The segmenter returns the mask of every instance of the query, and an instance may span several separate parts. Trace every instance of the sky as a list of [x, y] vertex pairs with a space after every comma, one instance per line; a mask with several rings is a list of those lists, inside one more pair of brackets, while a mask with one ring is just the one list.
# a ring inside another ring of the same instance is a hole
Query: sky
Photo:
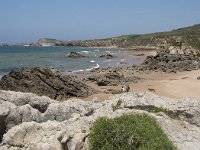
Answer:
[[142, 34], [155, 32], [166, 31], [178, 28], [189, 26], [200, 23], [200, 0], [0, 0], [0, 42], [32, 42], [36, 41], [40, 38], [55, 38], [61, 40], [73, 40], [94, 39], [105, 38], [129, 34]]

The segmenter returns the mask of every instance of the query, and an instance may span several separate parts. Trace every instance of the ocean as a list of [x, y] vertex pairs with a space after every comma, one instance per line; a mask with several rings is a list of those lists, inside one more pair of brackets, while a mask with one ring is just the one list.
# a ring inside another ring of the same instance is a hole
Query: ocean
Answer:
[[[11, 46], [7, 47], [0, 47], [0, 79], [4, 75], [9, 73], [13, 69], [24, 67], [52, 67], [64, 73], [78, 72], [83, 71], [88, 71], [94, 68], [105, 67], [115, 67], [130, 66], [134, 64], [138, 64], [142, 58], [134, 56], [130, 56], [124, 51], [120, 49], [108, 48], [88, 48], [66, 47], [33, 47]], [[67, 55], [72, 51], [79, 52], [88, 57], [78, 58], [71, 58]], [[99, 56], [106, 53], [110, 53], [117, 56], [116, 58], [108, 59], [104, 58], [100, 58]]]

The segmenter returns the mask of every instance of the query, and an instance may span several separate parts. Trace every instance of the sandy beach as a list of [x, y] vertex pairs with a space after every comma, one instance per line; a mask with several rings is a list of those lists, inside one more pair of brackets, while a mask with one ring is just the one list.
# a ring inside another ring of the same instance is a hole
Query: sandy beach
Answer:
[[[172, 98], [178, 98], [191, 97], [189, 96], [196, 97], [200, 97], [200, 91], [199, 93], [200, 85], [200, 81], [196, 79], [200, 74], [200, 70], [187, 71], [174, 73], [156, 72], [135, 72], [131, 70], [122, 69], [124, 70], [120, 72], [120, 73], [124, 75], [126, 77], [135, 76], [144, 79], [136, 83], [131, 83], [129, 84], [130, 88], [130, 92], [149, 91], [155, 92], [156, 95]], [[130, 49], [128, 49], [124, 51], [126, 51], [128, 55], [140, 56], [141, 57], [145, 60], [146, 57], [151, 55], [155, 56], [156, 54], [156, 50], [137, 50], [137, 51]], [[87, 100], [96, 100], [103, 101], [109, 97], [114, 94], [106, 94], [102, 93], [100, 94], [95, 94], [84, 99]], [[122, 85], [114, 86], [99, 86], [94, 83], [90, 83], [91, 86], [102, 91], [108, 90], [109, 89], [120, 90], [122, 87]]]
[[[197, 70], [193, 71], [175, 73], [165, 73], [161, 72], [143, 73], [138, 73], [133, 75], [145, 79], [137, 83], [134, 83], [130, 84], [130, 92], [148, 91], [152, 89], [155, 90], [156, 95], [172, 98], [178, 98], [191, 97], [189, 96], [196, 97], [200, 97], [200, 91], [199, 93], [200, 85], [200, 81], [196, 79], [200, 74], [200, 70]], [[98, 99], [98, 100], [102, 101], [111, 96], [113, 95], [111, 94], [106, 94], [103, 93], [99, 94], [95, 94], [84, 99], [87, 100], [94, 100]], [[122, 86], [123, 85], [113, 86], [98, 86], [93, 83], [89, 84], [93, 87], [98, 89], [102, 91], [108, 89], [116, 89], [120, 90]], [[126, 76], [130, 74], [126, 71]]]

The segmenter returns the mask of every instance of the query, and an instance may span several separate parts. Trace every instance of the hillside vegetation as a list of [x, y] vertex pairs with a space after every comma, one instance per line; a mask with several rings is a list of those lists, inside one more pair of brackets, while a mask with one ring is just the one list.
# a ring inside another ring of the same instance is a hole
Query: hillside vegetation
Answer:
[[166, 32], [160, 32], [149, 34], [141, 34], [125, 35], [111, 38], [103, 39], [86, 40], [66, 41], [60, 41], [53, 39], [54, 40], [48, 39], [43, 39], [38, 41], [37, 44], [40, 45], [44, 45], [44, 41], [45, 42], [51, 46], [53, 41], [55, 47], [56, 46], [68, 46], [89, 47], [114, 47], [129, 48], [137, 46], [159, 46], [164, 43], [166, 44], [167, 43], [176, 46], [178, 40], [178, 43], [184, 43], [191, 46], [196, 49], [200, 49], [200, 24], [197, 25], [191, 26], [190, 27], [182, 28]]
[[146, 45], [153, 46], [157, 46], [164, 42], [165, 42], [169, 43], [173, 45], [175, 44], [177, 40], [181, 42], [186, 43], [193, 47], [193, 48], [200, 49], [200, 23], [199, 25], [195, 25], [190, 27], [182, 28], [175, 30], [174, 30], [167, 32], [162, 32], [149, 34], [137, 35], [126, 35], [114, 38], [112, 38], [113, 40], [120, 41], [118, 46], [121, 47], [143, 46], [148, 46]]

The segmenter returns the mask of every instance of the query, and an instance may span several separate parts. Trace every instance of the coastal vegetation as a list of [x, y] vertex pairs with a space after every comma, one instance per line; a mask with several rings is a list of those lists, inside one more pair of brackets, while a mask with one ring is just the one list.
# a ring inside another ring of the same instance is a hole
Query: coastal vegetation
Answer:
[[140, 34], [124, 35], [116, 37], [108, 38], [104, 39], [84, 40], [67, 41], [63, 41], [52, 39], [40, 39], [36, 44], [41, 46], [44, 45], [50, 45], [54, 44], [54, 46], [68, 46], [89, 47], [114, 47], [129, 48], [137, 46], [159, 46], [163, 44], [163, 43], [167, 43], [174, 46], [181, 46], [183, 42], [184, 43], [189, 45], [196, 49], [200, 50], [200, 24], [198, 24], [192, 26], [178, 29], [166, 32], [159, 32], [148, 34]]
[[165, 149], [172, 150], [176, 149], [174, 145], [172, 143], [167, 137], [161, 129], [154, 119], [146, 115], [124, 115], [118, 118], [110, 119], [109, 119], [105, 117], [99, 118], [94, 124], [92, 128], [90, 133], [89, 138], [90, 149], [93, 150], [99, 149], [100, 150], [130, 150], [128, 149], [137, 150], [146, 150]]

